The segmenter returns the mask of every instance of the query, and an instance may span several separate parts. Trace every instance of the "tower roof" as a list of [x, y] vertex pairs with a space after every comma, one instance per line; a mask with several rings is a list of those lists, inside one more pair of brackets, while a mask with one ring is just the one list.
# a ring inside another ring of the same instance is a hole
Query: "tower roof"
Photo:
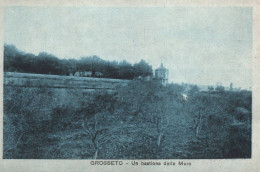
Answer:
[[160, 67], [156, 69], [165, 69], [163, 70], [167, 69], [163, 66], [163, 63], [161, 63]]

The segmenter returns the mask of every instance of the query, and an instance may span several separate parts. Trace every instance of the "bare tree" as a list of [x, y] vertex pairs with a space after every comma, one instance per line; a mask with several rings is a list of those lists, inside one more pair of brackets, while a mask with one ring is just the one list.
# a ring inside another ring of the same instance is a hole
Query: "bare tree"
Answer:
[[152, 110], [150, 116], [151, 114], [153, 124], [155, 125], [157, 133], [157, 146], [160, 147], [162, 139], [163, 136], [166, 131], [174, 119], [175, 110], [171, 101], [168, 99], [164, 97], [158, 101], [155, 101], [153, 105], [152, 103]]
[[167, 128], [169, 124], [169, 120], [167, 118], [160, 116], [154, 116], [154, 119], [156, 126], [158, 136], [157, 139], [157, 146], [159, 147], [161, 144], [161, 140], [163, 135]]
[[196, 137], [198, 137], [199, 136], [202, 125], [202, 120], [203, 116], [199, 110], [198, 117], [195, 119], [194, 120], [196, 132]]
[[99, 114], [96, 114], [92, 117], [86, 118], [86, 119], [81, 125], [85, 133], [90, 137], [92, 145], [93, 145], [95, 152], [93, 156], [93, 159], [97, 159], [100, 148], [101, 150], [102, 145], [109, 141], [109, 139], [106, 132], [107, 132], [108, 128], [102, 126], [99, 122], [100, 119]]

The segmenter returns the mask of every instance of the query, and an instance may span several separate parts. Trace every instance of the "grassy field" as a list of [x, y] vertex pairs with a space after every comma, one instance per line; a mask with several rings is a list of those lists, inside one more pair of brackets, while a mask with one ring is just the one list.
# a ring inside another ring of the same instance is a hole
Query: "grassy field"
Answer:
[[[103, 91], [85, 92], [81, 89], [58, 89], [41, 87], [37, 88], [4, 86], [4, 158], [9, 159], [114, 159], [178, 159], [235, 158], [251, 158], [251, 110], [252, 93], [248, 91], [231, 92], [225, 91], [199, 92], [195, 87], [187, 92], [184, 86], [174, 84], [164, 87], [152, 81], [131, 81], [127, 86], [117, 87], [116, 91], [110, 92]], [[182, 96], [187, 93], [187, 100]]]

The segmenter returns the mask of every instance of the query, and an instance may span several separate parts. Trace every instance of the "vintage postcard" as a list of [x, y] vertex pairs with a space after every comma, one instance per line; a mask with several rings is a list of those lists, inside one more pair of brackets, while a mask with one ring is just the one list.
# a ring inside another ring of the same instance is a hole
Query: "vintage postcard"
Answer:
[[1, 152], [0, 171], [153, 171], [259, 171], [259, 112], [259, 41], [259, 1], [224, 2], [220, 1], [197, 2], [193, 1], [138, 1], [134, 2], [120, 1], [101, 2], [97, 1], [47, 1], [37, 2], [33, 1], [3, 1], [1, 5], [2, 26], [1, 64], [1, 104], [1, 139], [2, 143]]

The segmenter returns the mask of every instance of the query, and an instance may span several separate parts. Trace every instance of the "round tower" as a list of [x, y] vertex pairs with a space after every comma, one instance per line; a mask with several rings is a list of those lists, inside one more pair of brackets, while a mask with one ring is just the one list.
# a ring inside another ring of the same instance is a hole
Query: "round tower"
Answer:
[[163, 63], [161, 63], [161, 66], [155, 70], [155, 78], [159, 80], [160, 80], [161, 84], [164, 86], [166, 86], [168, 83], [168, 77], [169, 73], [168, 69], [163, 66]]

